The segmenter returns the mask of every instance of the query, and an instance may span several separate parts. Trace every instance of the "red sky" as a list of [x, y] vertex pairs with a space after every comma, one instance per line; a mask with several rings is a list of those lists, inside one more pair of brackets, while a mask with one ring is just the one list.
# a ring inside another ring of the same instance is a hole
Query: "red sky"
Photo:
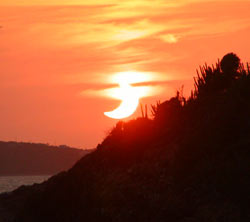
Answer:
[[[103, 112], [112, 110], [119, 105], [119, 101], [85, 92], [97, 92], [111, 86], [108, 80], [114, 73], [132, 70], [140, 72], [151, 72], [165, 81], [156, 84], [164, 88], [161, 92], [150, 97], [140, 99], [143, 104], [153, 103], [157, 100], [164, 100], [174, 95], [176, 90], [183, 85], [187, 96], [193, 86], [193, 78], [196, 74], [195, 69], [206, 62], [211, 65], [228, 52], [236, 52], [244, 62], [250, 61], [250, 21], [249, 12], [250, 0], [240, 1], [182, 0], [176, 1], [164, 0], [136, 0], [126, 1], [102, 0], [80, 1], [39, 0], [35, 1], [27, 0], [6, 0], [0, 3], [0, 114], [0, 140], [11, 140], [48, 143], [58, 145], [63, 144], [84, 148], [92, 148], [102, 141], [108, 131], [117, 121], [104, 116]], [[141, 115], [138, 110], [131, 118]]]

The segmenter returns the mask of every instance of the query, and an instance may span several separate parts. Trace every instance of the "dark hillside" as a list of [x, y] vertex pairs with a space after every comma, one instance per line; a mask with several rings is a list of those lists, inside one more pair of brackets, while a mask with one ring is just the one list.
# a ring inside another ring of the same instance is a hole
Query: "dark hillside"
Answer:
[[207, 66], [201, 67], [198, 76], [195, 80], [195, 88], [190, 98], [186, 99], [179, 93], [169, 100], [152, 106], [153, 119], [145, 117], [127, 122], [119, 122], [94, 152], [85, 156], [68, 171], [53, 177], [43, 184], [20, 188], [10, 194], [0, 196], [0, 213], [4, 221], [30, 222], [55, 221], [89, 221], [116, 222], [141, 221], [202, 222], [221, 221], [225, 222], [242, 221], [250, 221], [249, 203], [250, 171], [250, 157], [249, 153], [250, 143], [250, 70], [242, 65], [235, 54], [229, 54], [222, 59], [221, 63], [211, 67]]
[[7, 142], [0, 142], [0, 176], [13, 175], [52, 175], [61, 171], [67, 170], [73, 166], [76, 161], [77, 161], [86, 154], [90, 152], [89, 151], [71, 148], [66, 146], [51, 146], [44, 144], [27, 143]]

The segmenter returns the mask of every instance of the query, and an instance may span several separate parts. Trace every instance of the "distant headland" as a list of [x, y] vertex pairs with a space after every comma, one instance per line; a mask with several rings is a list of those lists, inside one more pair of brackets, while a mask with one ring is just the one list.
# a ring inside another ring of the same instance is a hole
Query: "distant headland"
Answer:
[[6, 142], [0, 141], [0, 176], [19, 175], [52, 175], [57, 173], [68, 169], [73, 166], [76, 162], [86, 154], [90, 152], [90, 150], [85, 150], [73, 148], [64, 145], [58, 146], [53, 146], [46, 144], [36, 143], [14, 142]]

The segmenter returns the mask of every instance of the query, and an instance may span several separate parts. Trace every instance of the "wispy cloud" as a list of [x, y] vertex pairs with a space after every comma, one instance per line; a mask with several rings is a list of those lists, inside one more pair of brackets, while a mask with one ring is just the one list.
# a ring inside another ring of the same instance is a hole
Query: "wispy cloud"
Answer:
[[[249, 28], [250, 20], [248, 15], [249, 1], [230, 2], [226, 1], [200, 1], [196, 0], [186, 1], [168, 1], [158, 0], [153, 2], [147, 0], [125, 1], [120, 2], [114, 1], [93, 1], [89, 2], [77, 1], [71, 1], [71, 6], [67, 6], [69, 1], [25, 1], [5, 1], [4, 5], [27, 5], [20, 7], [4, 7], [0, 8], [4, 28], [1, 32], [1, 48], [0, 57], [7, 62], [3, 66], [8, 74], [17, 72], [11, 67], [7, 67], [11, 60], [17, 63], [29, 64], [31, 66], [22, 74], [18, 74], [17, 78], [22, 75], [31, 75], [27, 78], [22, 76], [23, 80], [32, 79], [32, 73], [40, 66], [44, 73], [35, 76], [36, 79], [47, 81], [46, 77], [60, 80], [65, 75], [81, 76], [87, 82], [91, 79], [98, 81], [98, 76], [123, 69], [137, 68], [152, 71], [157, 67], [157, 72], [161, 67], [161, 63], [173, 63], [187, 56], [185, 49], [189, 46], [182, 46], [183, 42], [201, 40], [225, 35]], [[163, 67], [162, 72], [167, 72]]]

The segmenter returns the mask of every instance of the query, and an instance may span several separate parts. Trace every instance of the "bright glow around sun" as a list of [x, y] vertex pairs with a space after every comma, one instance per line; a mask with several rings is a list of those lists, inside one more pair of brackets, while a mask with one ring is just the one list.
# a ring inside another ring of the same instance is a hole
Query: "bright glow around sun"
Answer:
[[130, 84], [122, 83], [124, 84], [119, 84], [119, 87], [113, 88], [112, 88], [105, 90], [106, 94], [106, 96], [110, 97], [114, 99], [123, 100], [128, 98], [132, 98], [131, 99], [135, 97], [139, 98], [146, 97], [148, 94], [149, 96], [151, 91], [152, 91], [151, 87], [147, 86], [131, 86]]
[[132, 71], [126, 71], [128, 72], [123, 72], [117, 73], [111, 77], [111, 82], [120, 84], [131, 84], [144, 82], [148, 82], [154, 80], [152, 73], [148, 73]]
[[134, 86], [130, 85], [132, 84], [151, 81], [152, 80], [152, 76], [150, 74], [146, 73], [137, 72], [133, 71], [128, 71], [130, 72], [124, 72], [118, 73], [113, 76], [112, 77], [111, 82], [119, 84], [120, 87], [108, 89], [106, 91], [107, 96], [111, 97], [115, 99], [118, 99], [122, 101], [119, 107], [118, 107], [112, 111], [103, 113], [107, 116], [111, 118], [118, 119], [122, 119], [128, 117], [133, 114], [136, 110], [138, 106], [140, 98], [148, 96], [152, 90], [151, 87], [147, 86]]

